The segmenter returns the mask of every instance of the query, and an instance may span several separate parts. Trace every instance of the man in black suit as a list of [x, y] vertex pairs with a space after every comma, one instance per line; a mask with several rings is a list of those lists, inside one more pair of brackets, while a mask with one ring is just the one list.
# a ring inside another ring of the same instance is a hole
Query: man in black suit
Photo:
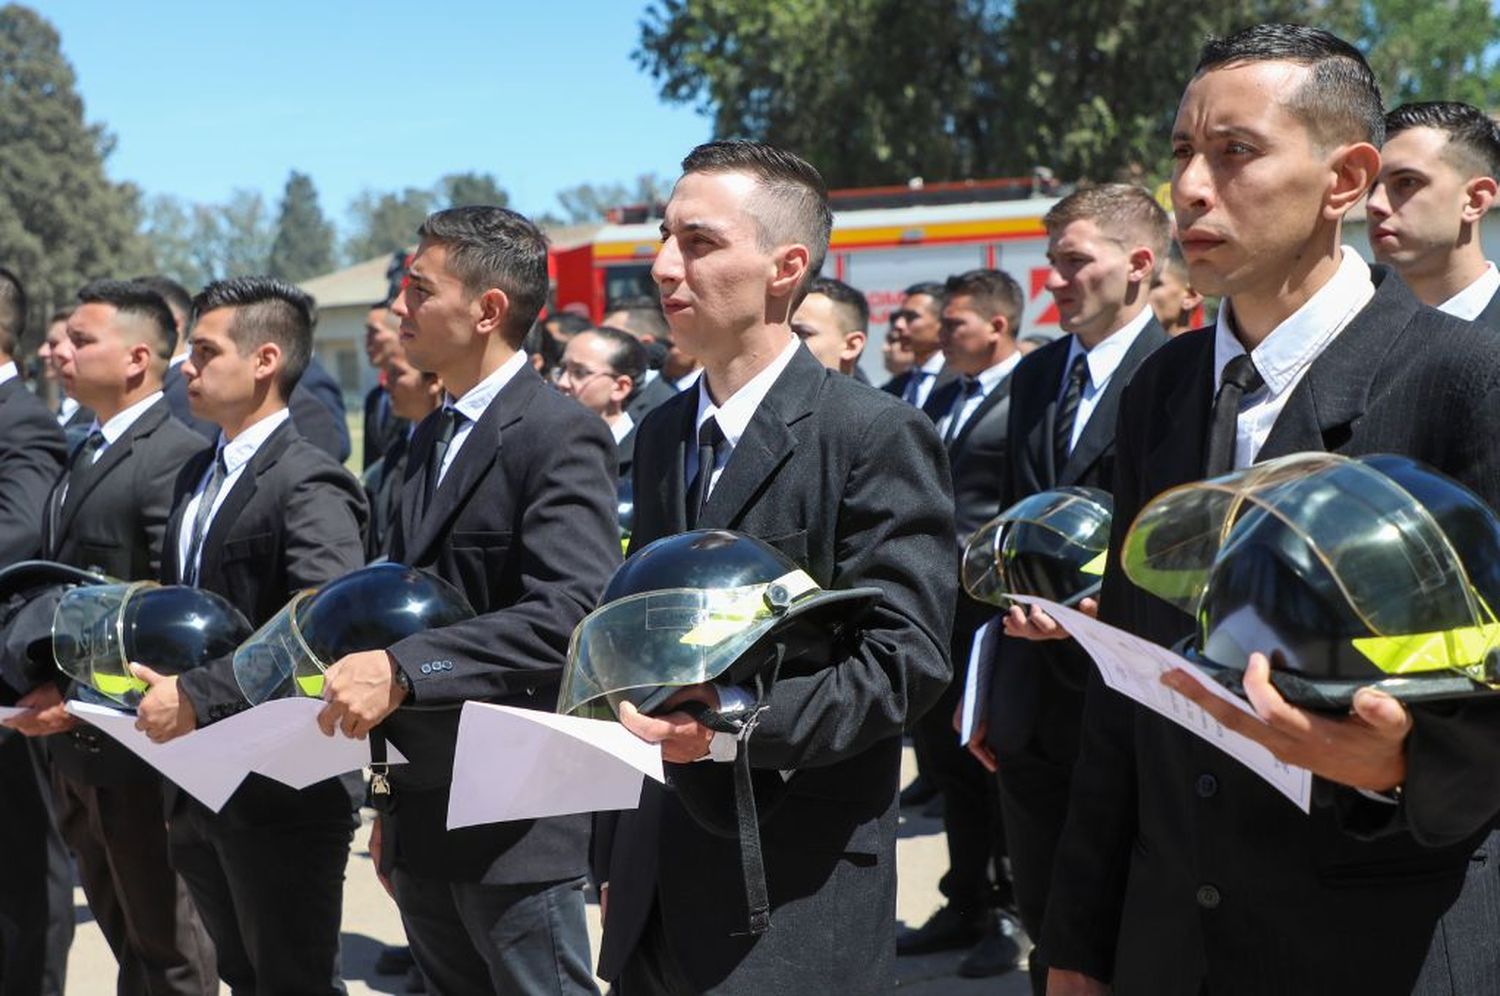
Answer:
[[[182, 370], [194, 410], [221, 428], [219, 444], [178, 468], [161, 576], [166, 583], [194, 585], [224, 596], [256, 627], [266, 623], [297, 591], [323, 584], [363, 565], [364, 498], [356, 481], [342, 466], [299, 435], [285, 404], [310, 356], [313, 302], [304, 292], [273, 278], [249, 277], [211, 283], [195, 299], [190, 351]], [[342, 993], [339, 952], [343, 877], [361, 789], [358, 776], [326, 780], [299, 791], [252, 773], [217, 814], [182, 792], [173, 792], [167, 807], [171, 862], [186, 881], [218, 952], [218, 974], [236, 993]], [[141, 661], [134, 672], [151, 686], [138, 709], [137, 725], [160, 743], [247, 708], [227, 657], [179, 677], [162, 678]]]
[[[73, 935], [71, 863], [56, 824], [53, 793], [41, 745], [11, 729], [0, 729], [0, 793], [6, 801], [7, 818], [0, 822], [0, 853], [15, 856], [0, 867], [0, 992], [6, 996], [63, 996], [68, 949]], [[0, 266], [0, 568], [39, 555], [45, 501], [62, 467], [65, 453], [63, 435], [51, 413], [23, 384], [15, 360], [24, 326], [28, 301], [21, 280], [11, 271]], [[6, 689], [6, 701], [26, 689]]]
[[434, 213], [424, 222], [404, 293], [394, 304], [409, 361], [440, 376], [448, 394], [444, 406], [423, 421], [413, 437], [398, 521], [390, 548], [391, 560], [432, 572], [462, 590], [478, 614], [475, 619], [413, 635], [382, 651], [348, 655], [328, 668], [321, 726], [362, 738], [377, 726], [411, 761], [391, 769], [389, 792], [374, 795], [381, 814], [371, 849], [389, 875], [416, 962], [434, 992], [593, 993], [583, 898], [590, 820], [587, 813], [447, 831], [445, 827], [459, 710], [468, 699], [553, 711], [571, 631], [593, 607], [620, 555], [615, 508], [616, 449], [602, 420], [544, 383], [518, 348], [547, 297], [546, 242], [534, 225], [506, 208], [466, 207]]
[[883, 390], [896, 395], [915, 407], [924, 408], [934, 391], [951, 383], [958, 376], [954, 371], [946, 369], [941, 337], [944, 284], [924, 281], [906, 289], [901, 306], [890, 314], [891, 327], [896, 330], [902, 349], [912, 358], [912, 365], [905, 373], [895, 376], [881, 386]]
[[391, 414], [405, 426], [404, 431], [393, 440], [376, 463], [365, 469], [362, 479], [370, 505], [370, 521], [366, 536], [366, 558], [372, 560], [389, 554], [391, 541], [400, 515], [400, 495], [405, 483], [411, 440], [417, 425], [442, 404], [444, 388], [438, 375], [419, 370], [410, 363], [398, 341], [383, 370], [383, 390], [389, 395]]
[[[159, 575], [172, 483], [182, 466], [207, 448], [203, 440], [171, 416], [160, 384], [176, 334], [167, 304], [152, 290], [135, 282], [101, 281], [84, 287], [68, 323], [67, 338], [56, 347], [62, 383], [97, 416], [85, 442], [70, 455], [68, 467], [44, 502], [43, 556], [123, 580], [155, 580]], [[30, 736], [57, 734], [48, 738], [61, 831], [77, 858], [79, 876], [96, 919], [119, 962], [119, 992], [201, 994], [214, 992], [214, 951], [184, 886], [168, 864], [161, 779], [154, 771], [129, 752], [66, 714], [59, 683], [45, 682], [19, 700], [36, 712], [13, 723]]]
[[[342, 391], [327, 370], [313, 356], [294, 391], [289, 405], [293, 420], [304, 437], [340, 462], [347, 460], [351, 450]], [[178, 283], [165, 276], [151, 275], [136, 279], [164, 297], [177, 323], [177, 346], [164, 379], [163, 388], [174, 415], [212, 442], [218, 439], [219, 427], [210, 420], [198, 417], [190, 406], [182, 365], [187, 356], [193, 313], [192, 296]]]
[[857, 365], [866, 343], [869, 318], [868, 302], [862, 292], [839, 280], [817, 276], [810, 285], [808, 292], [793, 318], [792, 329], [818, 361], [830, 369], [862, 380], [863, 376]]
[[642, 344], [629, 334], [609, 326], [578, 333], [567, 343], [556, 384], [560, 392], [574, 399], [603, 419], [608, 426], [618, 448], [618, 472], [620, 480], [628, 480], [634, 452], [637, 425], [628, 413], [646, 369], [646, 353]]
[[[1109, 490], [1113, 483], [1115, 426], [1120, 396], [1138, 365], [1169, 338], [1148, 308], [1149, 287], [1165, 261], [1170, 241], [1170, 221], [1147, 191], [1128, 184], [1105, 184], [1069, 194], [1044, 217], [1051, 268], [1047, 283], [1067, 335], [1037, 349], [1017, 369], [1011, 380], [1009, 471], [1002, 506], [1056, 487], [1083, 486]], [[1085, 685], [1092, 663], [1074, 641], [1028, 641], [1020, 609], [1013, 609], [1016, 637], [990, 643], [996, 649], [980, 662], [978, 718], [968, 747], [989, 771], [995, 771], [1018, 910], [1029, 935], [1040, 938], [1056, 843], [1063, 829], [1073, 762], [1077, 755]], [[1031, 984], [1038, 996], [1045, 992], [1047, 972], [1043, 946], [1037, 943], [1030, 955]]]
[[[784, 774], [788, 793], [760, 825], [772, 927], [749, 937], [740, 844], [700, 827], [670, 788], [647, 784], [638, 810], [602, 816], [594, 850], [606, 924], [598, 971], [623, 996], [651, 993], [872, 992], [889, 985], [893, 967], [896, 807], [902, 729], [933, 704], [949, 677], [948, 644], [956, 570], [948, 474], [932, 423], [911, 408], [823, 368], [791, 333], [790, 318], [825, 255], [831, 219], [822, 178], [801, 159], [759, 142], [713, 142], [690, 152], [665, 214], [662, 248], [652, 268], [675, 338], [706, 364], [702, 382], [649, 415], [636, 449], [634, 550], [691, 526], [741, 530], [782, 550], [823, 587], [876, 585], [884, 594], [830, 660], [779, 677], [749, 743], [751, 766]], [[662, 743], [670, 780], [691, 773], [728, 794], [736, 743], [676, 710], [649, 718], [626, 708], [620, 720], [643, 739]], [[698, 684], [677, 694], [728, 710], [749, 697], [744, 688]], [[688, 509], [690, 481], [707, 500]]]
[[1421, 301], [1446, 313], [1500, 331], [1500, 270], [1486, 258], [1480, 231], [1500, 189], [1500, 128], [1480, 109], [1458, 102], [1405, 104], [1386, 114], [1381, 171], [1367, 198], [1368, 235], [1375, 258], [1395, 270]]
[[[1010, 967], [1018, 953], [1012, 923], [994, 920], [993, 906], [1011, 906], [1010, 886], [1003, 867], [1004, 848], [993, 781], [956, 737], [951, 721], [963, 690], [974, 633], [993, 611], [960, 591], [957, 595], [951, 646], [954, 679], [937, 703], [912, 729], [921, 773], [935, 782], [941, 796], [950, 867], [938, 885], [945, 902], [921, 927], [907, 929], [897, 937], [898, 952], [906, 956], [983, 943], [963, 965], [966, 975], [991, 975]], [[954, 549], [961, 549], [968, 536], [999, 513], [1009, 467], [1008, 436], [1011, 373], [1022, 360], [1015, 340], [1026, 297], [1013, 279], [1000, 270], [974, 270], [949, 278], [943, 293], [941, 335], [945, 366], [956, 378], [932, 393], [924, 409], [944, 442], [952, 471], [955, 505]]]
[[[1494, 852], [1485, 839], [1500, 803], [1495, 755], [1500, 735], [1496, 699], [1405, 707], [1387, 695], [1361, 689], [1347, 715], [1308, 712], [1288, 705], [1270, 684], [1268, 657], [1254, 653], [1241, 679], [1255, 717], [1233, 709], [1177, 670], [1165, 682], [1227, 724], [1315, 774], [1311, 813], [1304, 813], [1214, 746], [1108, 689], [1095, 673], [1087, 689], [1083, 740], [1044, 925], [1051, 993], [1265, 993], [1439, 993], [1491, 991], [1496, 977]], [[1173, 126], [1172, 205], [1194, 285], [1226, 299], [1216, 326], [1179, 336], [1144, 361], [1124, 391], [1116, 437], [1115, 524], [1100, 603], [1100, 618], [1166, 646], [1193, 631], [1194, 619], [1132, 585], [1119, 566], [1122, 537], [1143, 505], [1166, 488], [1300, 450], [1405, 454], [1459, 479], [1495, 507], [1500, 497], [1500, 346], [1492, 332], [1427, 310], [1394, 275], [1340, 246], [1341, 220], [1377, 178], [1383, 121], [1378, 87], [1358, 50], [1322, 30], [1264, 24], [1206, 44]]]
[[370, 469], [397, 440], [405, 437], [410, 425], [392, 411], [392, 400], [386, 379], [388, 364], [401, 350], [398, 321], [385, 302], [370, 307], [365, 320], [365, 351], [369, 365], [378, 372], [379, 381], [366, 394], [363, 407], [362, 470]]
[[643, 377], [639, 391], [631, 400], [627, 412], [638, 426], [647, 413], [677, 393], [675, 383], [660, 375], [671, 348], [670, 330], [659, 301], [651, 297], [634, 297], [611, 303], [600, 325], [620, 329], [637, 338], [646, 349], [648, 371]]
[[83, 442], [94, 420], [94, 413], [69, 396], [62, 384], [52, 349], [66, 338], [67, 321], [74, 309], [67, 307], [55, 311], [50, 318], [44, 340], [38, 347], [36, 356], [44, 389], [39, 395], [49, 404], [56, 400], [56, 418], [64, 433], [70, 450]]

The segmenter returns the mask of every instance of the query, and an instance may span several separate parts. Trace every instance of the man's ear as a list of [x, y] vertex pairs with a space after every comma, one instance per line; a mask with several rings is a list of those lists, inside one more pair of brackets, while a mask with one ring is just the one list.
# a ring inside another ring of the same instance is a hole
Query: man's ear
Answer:
[[132, 377], [142, 374], [150, 369], [154, 356], [154, 350], [148, 343], [139, 342], [130, 346], [127, 352], [128, 357], [127, 368], [128, 375]]
[[844, 334], [844, 344], [839, 358], [845, 362], [856, 361], [863, 351], [867, 341], [867, 332], [863, 330], [847, 330]]
[[772, 297], [790, 297], [802, 283], [810, 265], [810, 252], [806, 246], [795, 243], [778, 248], [773, 256], [774, 269], [768, 289]]
[[1135, 284], [1146, 283], [1148, 289], [1156, 263], [1155, 253], [1147, 246], [1135, 246], [1128, 255], [1129, 268], [1127, 275], [1128, 282]]
[[1330, 162], [1334, 182], [1325, 197], [1324, 214], [1330, 221], [1337, 221], [1364, 198], [1379, 174], [1381, 163], [1379, 151], [1372, 144], [1361, 142], [1340, 147], [1333, 155]]
[[510, 303], [505, 292], [497, 288], [488, 288], [476, 300], [478, 314], [474, 329], [484, 335], [503, 335], [509, 317]]
[[257, 382], [278, 377], [281, 369], [284, 365], [285, 357], [280, 346], [274, 342], [265, 342], [256, 347], [253, 354], [254, 358], [253, 373]]
[[1495, 178], [1485, 176], [1471, 179], [1465, 187], [1466, 199], [1462, 216], [1463, 221], [1470, 224], [1479, 222], [1494, 204], [1497, 194], [1497, 183]]

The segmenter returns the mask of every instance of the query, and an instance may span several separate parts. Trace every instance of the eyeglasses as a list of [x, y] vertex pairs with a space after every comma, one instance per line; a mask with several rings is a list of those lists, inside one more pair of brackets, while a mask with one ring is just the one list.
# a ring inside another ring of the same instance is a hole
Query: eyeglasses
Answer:
[[553, 373], [553, 382], [560, 383], [565, 377], [576, 385], [598, 376], [615, 376], [610, 370], [592, 370], [575, 363], [565, 363], [558, 366]]

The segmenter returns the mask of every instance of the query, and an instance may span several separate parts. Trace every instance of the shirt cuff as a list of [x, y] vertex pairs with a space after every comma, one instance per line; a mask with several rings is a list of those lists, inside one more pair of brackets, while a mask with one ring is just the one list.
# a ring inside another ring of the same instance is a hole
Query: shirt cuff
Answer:
[[[720, 700], [718, 712], [722, 715], [734, 715], [747, 711], [754, 706], [754, 696], [745, 689], [734, 685], [715, 684]], [[738, 739], [734, 734], [715, 730], [709, 745], [709, 753], [699, 760], [722, 762], [733, 762], [738, 756]]]
[[1362, 796], [1372, 801], [1388, 805], [1399, 805], [1400, 799], [1398, 790], [1393, 790], [1387, 793], [1380, 793], [1369, 790], [1356, 788], [1356, 791]]

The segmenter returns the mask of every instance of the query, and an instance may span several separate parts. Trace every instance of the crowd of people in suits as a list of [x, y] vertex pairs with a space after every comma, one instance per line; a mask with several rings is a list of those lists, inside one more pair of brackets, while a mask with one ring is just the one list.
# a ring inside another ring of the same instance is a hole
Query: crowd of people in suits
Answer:
[[[1206, 43], [1173, 124], [1172, 215], [1142, 188], [1117, 182], [1076, 189], [1046, 213], [1050, 293], [1064, 336], [1023, 329], [1024, 289], [1002, 269], [977, 269], [908, 288], [881, 345], [889, 382], [872, 388], [857, 367], [872, 330], [864, 296], [820, 272], [832, 224], [826, 189], [812, 165], [761, 142], [711, 141], [688, 154], [663, 218], [653, 297], [615, 302], [598, 324], [565, 311], [547, 314], [546, 239], [507, 208], [457, 207], [427, 217], [398, 291], [366, 315], [366, 353], [380, 380], [364, 402], [361, 481], [343, 467], [351, 446], [338, 389], [313, 358], [314, 300], [268, 276], [217, 281], [193, 295], [164, 277], [91, 282], [45, 329], [36, 392], [18, 365], [27, 306], [22, 278], [0, 267], [0, 566], [42, 558], [120, 578], [195, 586], [219, 594], [259, 627], [295, 595], [386, 557], [458, 588], [476, 615], [331, 664], [319, 726], [399, 746], [408, 759], [371, 788], [352, 775], [296, 790], [253, 774], [219, 812], [205, 807], [68, 711], [64, 677], [8, 692], [20, 712], [1, 734], [0, 994], [63, 993], [75, 875], [118, 962], [121, 994], [339, 994], [343, 878], [361, 804], [375, 807], [370, 853], [403, 918], [416, 985], [439, 994], [596, 992], [596, 973], [621, 994], [876, 992], [890, 985], [896, 956], [966, 948], [961, 975], [991, 977], [1027, 962], [1036, 994], [1500, 993], [1493, 702], [1409, 706], [1367, 690], [1347, 716], [1310, 713], [1282, 702], [1262, 669], [1244, 676], [1255, 714], [1236, 728], [1316, 776], [1312, 813], [1302, 814], [1214, 747], [1108, 689], [1076, 642], [1045, 612], [976, 602], [957, 585], [965, 539], [1014, 502], [1062, 486], [1111, 492], [1116, 523], [1101, 593], [1081, 610], [1170, 647], [1194, 621], [1134, 586], [1116, 564], [1125, 526], [1159, 492], [1290, 452], [1397, 453], [1425, 461], [1500, 508], [1500, 271], [1485, 258], [1479, 230], [1500, 189], [1500, 128], [1464, 103], [1410, 104], [1386, 113], [1364, 57], [1327, 32], [1272, 23]], [[620, 709], [621, 724], [662, 749], [668, 784], [646, 783], [638, 809], [446, 829], [459, 706], [468, 700], [553, 710], [572, 635], [620, 565], [627, 503], [626, 556], [688, 530], [730, 530], [763, 540], [822, 589], [870, 588], [879, 599], [815, 664], [779, 675], [754, 703], [739, 686], [709, 681], [680, 688], [656, 714]], [[138, 728], [164, 743], [249, 708], [227, 658], [175, 676], [138, 661]], [[673, 785], [731, 793], [740, 750], [780, 791], [757, 821], [767, 919], [748, 931], [743, 841], [707, 825]], [[900, 809], [926, 799], [942, 818], [948, 855], [939, 910], [897, 933], [895, 845]], [[1343, 217], [1364, 202], [1376, 266], [1341, 242]], [[591, 879], [605, 920], [602, 947], [592, 958], [583, 911]], [[898, 794], [903, 739], [912, 739], [920, 780]], [[1182, 679], [1172, 688], [1217, 715], [1217, 699]], [[966, 686], [976, 713], [967, 743], [957, 734]], [[1220, 302], [1211, 325], [1191, 330], [1205, 294]]]

